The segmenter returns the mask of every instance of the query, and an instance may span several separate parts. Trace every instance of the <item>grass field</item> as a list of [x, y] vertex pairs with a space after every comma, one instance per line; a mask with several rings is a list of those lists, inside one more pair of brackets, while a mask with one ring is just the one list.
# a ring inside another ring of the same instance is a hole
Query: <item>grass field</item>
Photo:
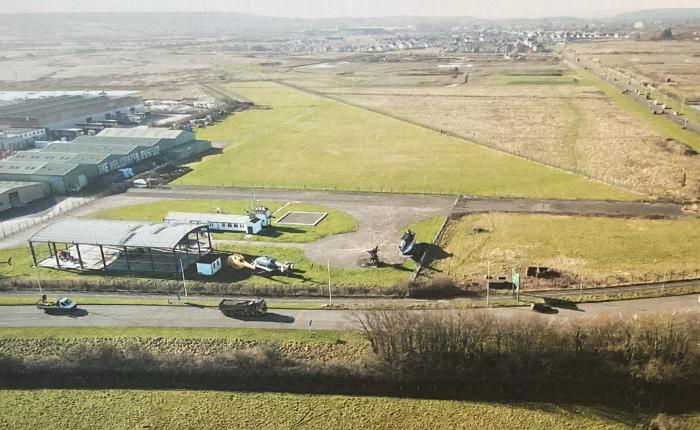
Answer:
[[[331, 235], [345, 233], [356, 230], [358, 226], [356, 221], [347, 213], [321, 206], [298, 203], [291, 203], [287, 205], [277, 202], [256, 202], [256, 206], [265, 206], [274, 212], [281, 209], [274, 217], [275, 221], [289, 211], [299, 211], [324, 212], [328, 214], [317, 226], [310, 226], [275, 224], [256, 235], [247, 235], [243, 233], [218, 233], [214, 235], [215, 239], [261, 241], [295, 243], [311, 242]], [[161, 222], [163, 218], [169, 211], [213, 213], [215, 208], [220, 208], [223, 213], [243, 215], [251, 209], [251, 201], [209, 200], [165, 200], [159, 202], [139, 204], [104, 210], [91, 214], [90, 218], [99, 218], [129, 220], [143, 220]]]
[[[253, 243], [250, 245], [220, 245], [217, 249], [223, 252], [243, 254], [249, 262], [258, 256], [267, 255], [283, 262], [288, 261], [294, 263], [297, 272], [289, 276], [280, 275], [264, 276], [254, 274], [247, 270], [243, 271], [222, 270], [214, 276], [204, 279], [194, 276], [192, 270], [187, 272], [187, 278], [195, 280], [217, 282], [243, 282], [249, 285], [271, 285], [276, 284], [301, 285], [326, 285], [328, 281], [328, 273], [326, 265], [313, 262], [305, 256], [302, 249], [257, 246]], [[331, 267], [330, 271], [333, 284], [351, 286], [390, 286], [408, 278], [414, 267], [413, 261], [409, 260], [402, 265], [377, 268], [364, 268], [351, 269]], [[107, 279], [113, 276], [118, 279], [123, 276], [94, 274], [64, 271], [43, 268], [33, 269], [29, 249], [25, 247], [0, 250], [0, 259], [13, 258], [13, 266], [4, 265], [0, 267], [0, 277], [7, 277], [75, 279]], [[132, 279], [152, 280], [152, 277], [143, 277], [131, 275]], [[174, 274], [170, 279], [179, 279]]]
[[300, 189], [304, 188], [398, 192], [453, 193], [490, 196], [548, 197], [571, 199], [635, 199], [640, 197], [621, 190], [487, 149], [467, 142], [346, 104], [312, 95], [270, 82], [238, 83], [230, 88], [261, 105], [271, 106], [270, 110], [250, 110], [237, 114], [221, 123], [201, 131], [198, 136], [205, 139], [230, 141], [234, 144], [226, 148], [223, 155], [210, 157], [192, 165], [195, 171], [175, 181], [175, 185], [277, 187]]
[[647, 422], [644, 416], [603, 408], [545, 403], [493, 403], [365, 397], [198, 391], [117, 390], [0, 390], [0, 427], [11, 429], [53, 429], [69, 415], [72, 429], [127, 429], [142, 428], [165, 429], [189, 429], [194, 428], [251, 430], [272, 429], [395, 429], [399, 430], [424, 429], [594, 429], [625, 429]]
[[[652, 94], [657, 100], [664, 101], [664, 94], [670, 94], [674, 99], [669, 98], [669, 104], [678, 109], [684, 96], [689, 100], [697, 100], [700, 96], [700, 58], [697, 43], [676, 41], [612, 41], [608, 40], [582, 44], [568, 45], [567, 48], [594, 59], [608, 67], [623, 71], [625, 76], [631, 76], [637, 81], [648, 82], [658, 89]], [[686, 116], [700, 122], [700, 112], [694, 112], [686, 107]], [[671, 78], [669, 82], [665, 82], [667, 78]]]
[[[696, 245], [700, 239], [700, 220], [695, 219], [667, 221], [607, 218], [504, 214], [485, 214], [465, 217], [448, 225], [448, 230], [442, 245], [453, 257], [437, 262], [436, 267], [453, 276], [480, 279], [486, 271], [486, 262], [490, 261], [491, 273], [495, 275], [508, 275], [512, 267], [524, 268], [529, 265], [541, 265], [579, 275], [590, 281], [603, 282], [610, 276], [620, 280], [635, 277], [640, 282], [640, 276], [646, 273], [651, 274], [651, 281], [661, 278], [666, 273], [669, 278], [678, 276], [683, 270], [688, 276], [700, 271], [700, 257]], [[474, 235], [469, 230], [474, 227], [481, 227], [489, 232]]]
[[403, 230], [409, 229], [416, 233], [416, 243], [432, 243], [435, 237], [446, 218], [443, 216], [439, 216], [417, 222], [405, 227]]
[[663, 137], [669, 137], [681, 142], [700, 153], [700, 135], [691, 131], [681, 129], [680, 125], [668, 119], [662, 115], [653, 115], [649, 109], [638, 101], [623, 93], [616, 87], [602, 80], [586, 70], [579, 70], [579, 73], [585, 82], [600, 89], [617, 104], [627, 111], [636, 115]]
[[[248, 261], [259, 255], [269, 255], [282, 262], [288, 261], [294, 263], [297, 272], [291, 276], [261, 276], [252, 274], [247, 271], [241, 272], [231, 272], [225, 276], [228, 281], [245, 281], [254, 284], [269, 284], [271, 280], [281, 283], [296, 285], [310, 284], [328, 284], [328, 270], [326, 264], [316, 263], [307, 258], [301, 249], [270, 248], [251, 245], [246, 247], [236, 246], [221, 246], [222, 251], [235, 252], [246, 256]], [[393, 266], [384, 266], [380, 268], [330, 268], [331, 283], [337, 285], [374, 286], [391, 286], [408, 278], [415, 267], [415, 263], [411, 260], [407, 260], [404, 264]]]
[[[524, 156], [649, 195], [688, 199], [695, 199], [700, 185], [700, 159], [682, 155], [665, 143], [665, 139], [681, 129], [675, 124], [658, 128], [653, 125], [662, 118], [630, 112], [617, 103], [619, 91], [606, 92], [597, 86], [600, 82], [588, 79], [554, 59], [545, 64], [519, 63], [502, 63], [471, 59], [480, 72], [470, 75], [469, 84], [425, 85], [394, 84], [386, 77], [359, 87], [353, 77], [327, 82], [315, 75], [319, 82], [307, 78], [299, 84], [353, 104], [411, 121], [451, 132], [468, 140]], [[401, 66], [395, 65], [388, 75], [401, 73]]]

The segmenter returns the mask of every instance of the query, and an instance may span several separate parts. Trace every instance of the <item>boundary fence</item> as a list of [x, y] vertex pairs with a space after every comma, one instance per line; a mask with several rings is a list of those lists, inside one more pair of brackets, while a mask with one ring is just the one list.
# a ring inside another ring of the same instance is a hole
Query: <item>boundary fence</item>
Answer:
[[0, 223], [0, 238], [4, 239], [36, 225], [43, 223], [51, 219], [65, 214], [75, 209], [102, 197], [102, 195], [96, 195], [94, 196], [75, 198], [69, 201], [65, 200], [54, 206], [51, 209], [40, 215], [7, 220]]

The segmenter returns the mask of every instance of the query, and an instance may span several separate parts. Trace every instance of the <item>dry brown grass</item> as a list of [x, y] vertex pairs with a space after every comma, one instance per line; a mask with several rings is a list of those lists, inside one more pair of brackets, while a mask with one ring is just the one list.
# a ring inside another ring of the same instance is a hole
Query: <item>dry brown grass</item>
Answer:
[[[654, 42], [618, 41], [607, 41], [568, 46], [578, 53], [600, 60], [603, 64], [624, 70], [628, 74], [638, 79], [642, 79], [659, 84], [662, 90], [675, 95], [680, 95], [684, 94], [690, 99], [700, 100], [700, 44], [691, 42], [665, 41]], [[665, 83], [667, 77], [671, 77], [671, 82]]]
[[[503, 85], [514, 81], [521, 83], [536, 77], [532, 75], [547, 69], [554, 71], [565, 69], [562, 64], [508, 65], [497, 63], [492, 65], [476, 63], [469, 85], [440, 84], [407, 86], [403, 83], [390, 84], [385, 76], [381, 81], [382, 86], [357, 86], [358, 82], [349, 83], [335, 76], [336, 88], [328, 87], [328, 80], [315, 84], [305, 79], [304, 84], [315, 85], [315, 89], [342, 100], [383, 112], [488, 145], [647, 194], [680, 199], [694, 199], [700, 197], [700, 159], [671, 151], [664, 144], [664, 137], [629, 113], [624, 111], [589, 81], [571, 71], [565, 71], [565, 79], [576, 79], [578, 84], [568, 85], [557, 84], [559, 78], [541, 77], [531, 85]], [[552, 85], [543, 84], [550, 78]]]

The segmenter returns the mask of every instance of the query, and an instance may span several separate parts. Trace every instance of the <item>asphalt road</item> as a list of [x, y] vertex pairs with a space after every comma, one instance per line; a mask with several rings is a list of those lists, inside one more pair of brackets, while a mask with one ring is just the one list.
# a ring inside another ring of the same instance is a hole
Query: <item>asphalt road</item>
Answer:
[[[230, 318], [223, 315], [215, 308], [156, 306], [88, 305], [81, 308], [75, 315], [65, 316], [48, 315], [38, 310], [33, 306], [0, 306], [0, 327], [44, 327], [51, 326], [72, 327], [85, 326], [89, 327], [110, 326], [195, 327], [268, 328], [313, 329], [329, 330], [334, 329], [359, 329], [357, 317], [360, 312], [333, 310], [273, 310], [266, 318]], [[537, 314], [524, 307], [469, 310], [463, 312], [490, 312], [499, 318], [534, 317], [539, 315], [554, 321], [564, 321], [575, 318], [642, 314], [654, 312], [691, 312], [700, 315], [700, 304], [698, 295], [683, 296], [601, 303], [582, 304], [574, 309], [560, 309], [558, 314]], [[453, 311], [410, 311], [414, 312], [455, 312]]]

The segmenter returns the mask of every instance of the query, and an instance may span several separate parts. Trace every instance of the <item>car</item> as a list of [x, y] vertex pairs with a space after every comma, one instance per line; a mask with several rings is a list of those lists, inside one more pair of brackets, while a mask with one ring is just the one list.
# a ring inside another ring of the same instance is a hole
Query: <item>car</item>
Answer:
[[224, 299], [220, 302], [219, 307], [220, 311], [225, 315], [229, 317], [242, 316], [260, 317], [265, 316], [267, 312], [267, 308], [265, 300], [260, 298], [255, 298], [251, 299], [244, 299], [240, 300]]
[[541, 313], [553, 314], [558, 313], [558, 309], [554, 308], [551, 306], [545, 303], [533, 303], [530, 305], [530, 309], [536, 312]]

